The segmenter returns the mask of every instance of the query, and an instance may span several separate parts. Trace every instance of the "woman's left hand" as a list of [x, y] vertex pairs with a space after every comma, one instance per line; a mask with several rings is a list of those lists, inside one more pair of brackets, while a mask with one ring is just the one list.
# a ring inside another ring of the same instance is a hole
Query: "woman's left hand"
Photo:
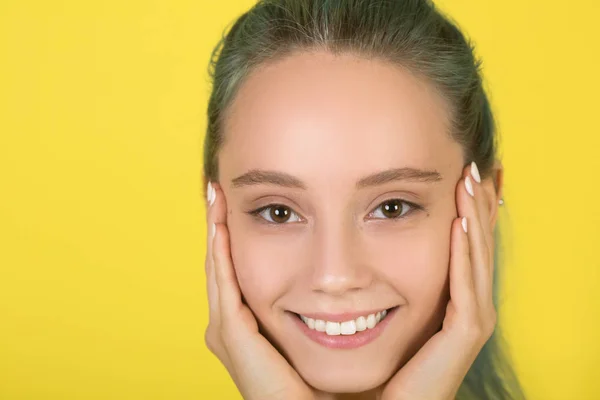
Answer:
[[[492, 288], [494, 261], [494, 249], [493, 228], [490, 222], [489, 202], [485, 190], [479, 182], [479, 175], [476, 167], [468, 166], [463, 172], [463, 176], [457, 186], [457, 205], [459, 218], [453, 220], [451, 235], [451, 252], [449, 269], [450, 289], [450, 296], [442, 329], [431, 338], [387, 383], [382, 394], [383, 400], [445, 400], [454, 399], [465, 376], [481, 349], [494, 332], [497, 316], [492, 297]], [[463, 228], [462, 217], [466, 218], [467, 233]]]

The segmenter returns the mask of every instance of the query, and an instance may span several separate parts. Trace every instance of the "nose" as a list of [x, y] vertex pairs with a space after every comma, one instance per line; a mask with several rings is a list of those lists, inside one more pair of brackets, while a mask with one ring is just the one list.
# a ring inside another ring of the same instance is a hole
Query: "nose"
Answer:
[[315, 226], [314, 245], [314, 252], [311, 260], [313, 265], [311, 282], [312, 290], [338, 296], [347, 292], [368, 287], [372, 282], [372, 271], [368, 261], [361, 252], [360, 236], [355, 227], [349, 224], [332, 224]]

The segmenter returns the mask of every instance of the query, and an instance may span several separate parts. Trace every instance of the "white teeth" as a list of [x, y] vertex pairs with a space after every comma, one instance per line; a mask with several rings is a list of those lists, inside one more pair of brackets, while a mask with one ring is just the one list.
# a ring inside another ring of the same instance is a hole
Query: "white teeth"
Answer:
[[322, 320], [315, 320], [315, 330], [319, 331], [320, 332], [325, 332], [326, 328], [326, 322]]
[[354, 319], [350, 321], [342, 322], [340, 326], [341, 326], [341, 334], [344, 335], [351, 335], [355, 333], [356, 333], [356, 325]]
[[375, 315], [373, 314], [369, 314], [366, 321], [367, 323], [367, 328], [371, 329], [374, 328], [377, 322], [376, 323]]
[[331, 322], [327, 321], [326, 324], [326, 331], [327, 335], [340, 335], [340, 329], [341, 331], [340, 323], [338, 322]]
[[351, 335], [368, 329], [372, 329], [382, 320], [387, 316], [387, 310], [386, 310], [365, 316], [361, 316], [354, 320], [339, 322], [333, 322], [310, 318], [300, 315], [300, 317], [305, 324], [310, 328], [319, 332], [324, 332], [328, 335]]
[[356, 319], [356, 330], [359, 331], [363, 331], [367, 329], [366, 318], [362, 316]]

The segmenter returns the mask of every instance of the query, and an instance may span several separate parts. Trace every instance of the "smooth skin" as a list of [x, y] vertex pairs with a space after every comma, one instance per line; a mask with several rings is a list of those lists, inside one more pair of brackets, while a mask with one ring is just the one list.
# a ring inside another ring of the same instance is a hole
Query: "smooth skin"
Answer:
[[[422, 348], [372, 396], [378, 399], [442, 400], [454, 399], [461, 383], [480, 350], [493, 333], [497, 320], [497, 314], [492, 300], [493, 260], [494, 239], [493, 235], [498, 201], [501, 196], [502, 180], [502, 166], [497, 162], [492, 176], [481, 183], [476, 165], [472, 163], [464, 168], [462, 176], [456, 186], [456, 201], [458, 216], [451, 224], [451, 250], [449, 270], [450, 300], [447, 305], [442, 330], [429, 339]], [[207, 213], [208, 226], [206, 268], [210, 315], [205, 337], [206, 344], [228, 370], [244, 399], [307, 399], [324, 398], [309, 387], [284, 358], [259, 331], [257, 322], [251, 310], [243, 302], [230, 253], [229, 233], [226, 222], [226, 199], [219, 184], [210, 183], [208, 192]]]

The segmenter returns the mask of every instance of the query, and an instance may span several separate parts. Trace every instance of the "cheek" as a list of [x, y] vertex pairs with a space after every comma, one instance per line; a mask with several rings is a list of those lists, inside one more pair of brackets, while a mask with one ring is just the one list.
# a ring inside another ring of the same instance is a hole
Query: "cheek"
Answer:
[[393, 235], [388, 235], [384, 240], [380, 240], [377, 246], [379, 249], [377, 257], [373, 265], [377, 265], [384, 278], [411, 306], [412, 310], [432, 309], [439, 300], [447, 283], [450, 254], [450, 224], [439, 223], [432, 221], [432, 223], [420, 226], [419, 228]]
[[289, 240], [283, 240], [284, 236], [270, 235], [266, 236], [257, 233], [247, 234], [250, 230], [246, 227], [239, 224], [232, 218], [228, 223], [231, 248], [231, 255], [239, 285], [244, 298], [250, 307], [260, 318], [266, 314], [274, 303], [287, 291], [293, 282], [290, 266], [286, 265], [287, 260], [291, 260], [290, 253]]
[[[450, 223], [446, 223], [441, 219], [432, 219], [414, 229], [380, 232], [366, 239], [372, 243], [364, 243], [368, 253], [363, 255], [369, 260], [367, 264], [379, 278], [409, 302], [413, 311], [426, 310], [434, 311], [446, 284], [448, 274], [450, 239]], [[306, 257], [306, 243], [301, 239], [301, 235], [281, 234], [274, 231], [258, 231], [249, 227], [246, 221], [233, 217], [228, 220], [231, 248], [231, 254], [240, 288], [246, 301], [260, 319], [265, 319], [276, 301], [294, 288], [298, 280], [303, 259], [310, 264]]]

